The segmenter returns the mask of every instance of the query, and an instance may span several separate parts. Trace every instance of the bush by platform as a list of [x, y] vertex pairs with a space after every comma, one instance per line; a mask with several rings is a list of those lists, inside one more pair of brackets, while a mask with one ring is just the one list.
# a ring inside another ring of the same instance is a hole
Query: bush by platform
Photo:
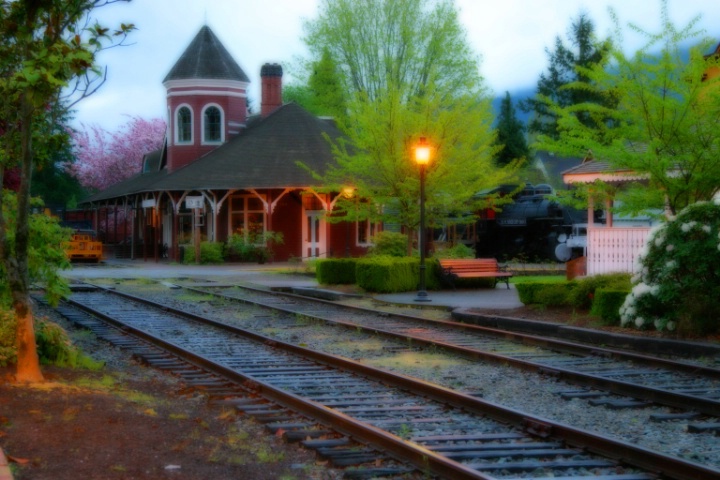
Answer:
[[359, 259], [353, 258], [330, 258], [319, 260], [316, 265], [316, 277], [318, 282], [322, 285], [356, 284], [356, 265]]

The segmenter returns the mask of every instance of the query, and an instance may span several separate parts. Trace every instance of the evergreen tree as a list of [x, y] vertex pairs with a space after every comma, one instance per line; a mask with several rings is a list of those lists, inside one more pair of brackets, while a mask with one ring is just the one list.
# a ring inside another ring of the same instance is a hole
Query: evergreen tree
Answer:
[[[720, 166], [719, 159], [720, 133], [717, 124], [720, 114], [720, 78], [707, 74], [720, 69], [720, 59], [715, 55], [703, 55], [717, 42], [695, 29], [700, 17], [696, 17], [686, 26], [679, 29], [671, 22], [666, 1], [662, 1], [661, 32], [646, 32], [631, 23], [631, 30], [647, 37], [646, 45], [632, 55], [626, 55], [620, 47], [610, 50], [611, 66], [606, 68], [599, 64], [586, 71], [590, 82], [584, 87], [577, 82], [570, 89], [588, 89], [597, 95], [612, 95], [614, 103], [612, 107], [589, 103], [571, 106], [553, 105], [553, 112], [559, 117], [559, 138], [540, 136], [538, 147], [571, 156], [583, 156], [590, 150], [594, 157], [607, 162], [617, 170], [634, 172], [644, 178], [643, 182], [631, 186], [618, 194], [626, 213], [636, 213], [648, 208], [666, 208], [673, 214], [698, 201], [710, 201], [720, 190]], [[582, 122], [578, 112], [612, 120], [588, 125]], [[617, 16], [613, 15], [616, 25], [617, 45], [622, 45], [622, 33]], [[688, 57], [687, 44], [693, 44]]]
[[333, 59], [329, 49], [324, 49], [321, 58], [317, 61], [312, 63], [311, 72], [306, 83], [288, 85], [283, 90], [283, 100], [286, 102], [293, 101], [315, 115], [322, 116], [330, 116], [342, 122], [347, 114], [347, 96], [337, 64]]
[[524, 134], [525, 130], [524, 124], [517, 118], [510, 94], [508, 91], [502, 101], [500, 111], [497, 120], [496, 128], [497, 136], [497, 144], [503, 148], [495, 154], [495, 161], [498, 166], [503, 166], [511, 163], [515, 160], [526, 159], [529, 155], [529, 148]]
[[[584, 13], [580, 13], [577, 19], [572, 24], [568, 35], [571, 45], [567, 47], [560, 37], [556, 37], [554, 52], [545, 49], [550, 61], [547, 72], [541, 74], [537, 84], [536, 97], [528, 99], [520, 103], [521, 110], [534, 114], [528, 125], [529, 132], [547, 135], [553, 138], [558, 138], [557, 116], [548, 105], [548, 100], [554, 104], [564, 107], [589, 102], [610, 106], [611, 99], [596, 92], [581, 88], [568, 89], [567, 86], [576, 82], [588, 84], [590, 80], [584, 71], [593, 65], [602, 63], [606, 59], [612, 43], [607, 39], [596, 43], [594, 36], [595, 27], [591, 19]], [[595, 121], [588, 112], [580, 112], [576, 115], [583, 124], [590, 125]]]
[[347, 104], [345, 92], [338, 71], [337, 65], [328, 48], [323, 50], [321, 59], [314, 64], [313, 72], [309, 79], [308, 85], [312, 96], [313, 105], [318, 115], [324, 115], [331, 116], [339, 120], [344, 119], [347, 113]]

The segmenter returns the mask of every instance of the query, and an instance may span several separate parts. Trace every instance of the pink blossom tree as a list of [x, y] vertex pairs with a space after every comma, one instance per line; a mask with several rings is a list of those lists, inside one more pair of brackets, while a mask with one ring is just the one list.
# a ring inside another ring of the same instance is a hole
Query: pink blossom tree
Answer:
[[76, 161], [67, 168], [77, 178], [84, 187], [95, 190], [101, 190], [141, 172], [144, 155], [161, 148], [163, 144], [166, 127], [165, 121], [158, 118], [148, 120], [138, 117], [130, 117], [129, 121], [113, 134], [97, 125], [83, 126], [81, 130], [71, 133]]

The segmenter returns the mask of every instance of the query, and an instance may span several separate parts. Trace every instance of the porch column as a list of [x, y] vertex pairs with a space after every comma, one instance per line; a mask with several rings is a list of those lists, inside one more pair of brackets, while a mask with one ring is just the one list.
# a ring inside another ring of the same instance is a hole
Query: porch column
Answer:
[[613, 226], [613, 215], [611, 210], [613, 204], [613, 200], [609, 198], [607, 198], [605, 202], [606, 223], [606, 227], [608, 228], [612, 228]]

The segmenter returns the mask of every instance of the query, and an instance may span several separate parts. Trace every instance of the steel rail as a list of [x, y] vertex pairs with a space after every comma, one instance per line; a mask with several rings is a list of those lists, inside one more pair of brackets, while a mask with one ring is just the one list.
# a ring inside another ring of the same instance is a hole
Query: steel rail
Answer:
[[[409, 334], [325, 317], [319, 315], [299, 312], [306, 316], [353, 329], [358, 328], [391, 338], [410, 340], [420, 345], [439, 347], [475, 360], [480, 360], [509, 365], [528, 371], [545, 375], [620, 395], [641, 399], [651, 402], [685, 410], [690, 410], [716, 417], [720, 416], [720, 402], [714, 400], [612, 379], [599, 375], [594, 375], [556, 366], [549, 366], [501, 354], [493, 353]], [[720, 380], [720, 370], [708, 367], [688, 364], [650, 356], [563, 341], [485, 327], [435, 320], [430, 320], [406, 315], [388, 314], [398, 318], [420, 322], [430, 325], [468, 331], [473, 333], [486, 334], [527, 345], [549, 349], [577, 355], [588, 355], [619, 360], [631, 361], [655, 367], [666, 368], [689, 374], [701, 375]], [[222, 295], [202, 289], [183, 287], [192, 291], [213, 294], [225, 299], [234, 300], [294, 315], [300, 313], [291, 309], [252, 300]], [[329, 304], [338, 307], [335, 303], [298, 296], [293, 294], [281, 293], [280, 295], [307, 301]], [[369, 313], [378, 314], [372, 310], [342, 305], [342, 308], [356, 309]], [[256, 290], [264, 294], [276, 294], [261, 290]]]
[[[681, 480], [720, 479], [720, 472], [703, 465], [662, 454], [648, 449], [531, 415], [410, 377], [366, 366], [350, 360], [279, 341], [271, 338], [125, 293], [104, 289], [108, 293], [116, 295], [244, 337], [315, 361], [333, 368], [338, 368], [396, 386], [400, 388], [470, 412], [523, 428], [527, 432], [543, 437], [557, 437], [574, 447], [669, 478]], [[401, 461], [405, 461], [438, 475], [461, 479], [488, 479], [492, 478], [413, 443], [317, 403], [284, 391], [250, 375], [238, 372], [187, 351], [175, 344], [158, 338], [71, 299], [71, 304], [156, 345], [163, 345], [171, 352], [216, 373], [245, 384], [252, 383], [256, 390], [276, 402], [330, 424], [336, 429], [362, 441], [378, 447]]]

